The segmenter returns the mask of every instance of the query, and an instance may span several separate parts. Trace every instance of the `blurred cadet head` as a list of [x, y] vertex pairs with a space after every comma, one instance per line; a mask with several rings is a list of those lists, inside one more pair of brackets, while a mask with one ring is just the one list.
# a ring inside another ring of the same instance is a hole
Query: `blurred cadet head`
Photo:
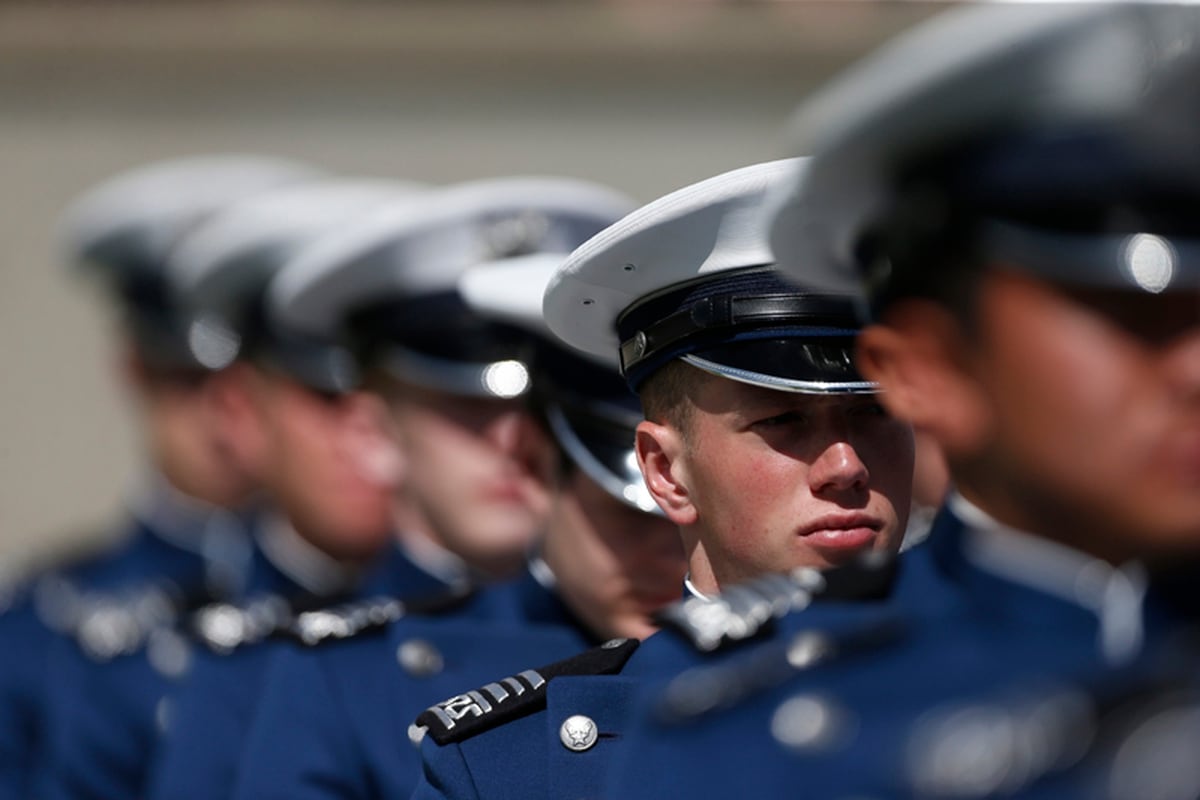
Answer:
[[1006, 524], [1055, 539], [1113, 561], [1200, 546], [1200, 221], [1200, 149], [1195, 146], [1200, 107], [1200, 7], [1146, 2], [1142, 4], [995, 5], [953, 12], [906, 35], [819, 94], [797, 117], [802, 146], [815, 154], [804, 180], [780, 195], [771, 238], [782, 265], [829, 265], [822, 285], [860, 289], [879, 323], [864, 331], [859, 366], [885, 387], [883, 402], [940, 441], [960, 493]]
[[254, 486], [232, 466], [220, 443], [213, 436], [206, 394], [206, 370], [193, 357], [186, 343], [187, 317], [167, 288], [165, 273], [168, 255], [183, 235], [228, 203], [272, 188], [313, 178], [315, 169], [282, 159], [237, 155], [209, 155], [153, 163], [112, 177], [81, 196], [66, 213], [63, 228], [68, 259], [76, 272], [96, 281], [111, 299], [119, 315], [123, 331], [122, 370], [142, 413], [140, 418], [152, 462], [176, 488], [220, 505], [237, 504]]
[[663, 516], [646, 488], [638, 466], [634, 446], [636, 425], [643, 419], [638, 401], [620, 376], [613, 353], [605, 363], [564, 349], [545, 325], [542, 310], [543, 289], [565, 255], [547, 254], [476, 266], [464, 273], [458, 285], [465, 301], [482, 315], [527, 329], [534, 336], [530, 359], [531, 389], [528, 400], [542, 426], [557, 446], [557, 467], [550, 512], [540, 544], [540, 563], [535, 562], [535, 576], [554, 584], [560, 596], [599, 639], [649, 636], [655, 629], [650, 616], [665, 605], [678, 599], [687, 564], [675, 525]]
[[759, 208], [764, 194], [795, 166], [790, 162], [774, 162], [737, 170], [680, 190], [636, 211], [574, 252], [548, 289], [544, 308], [550, 328], [568, 343], [596, 355], [619, 353], [624, 376], [640, 394], [647, 419], [638, 426], [637, 453], [649, 490], [666, 515], [681, 528], [694, 586], [706, 592], [765, 573], [803, 566], [827, 567], [866, 551], [895, 552], [904, 530], [911, 488], [913, 448], [910, 429], [881, 410], [872, 386], [856, 373], [849, 357], [858, 328], [851, 303], [843, 297], [800, 290], [784, 282], [771, 265]]
[[270, 284], [288, 262], [325, 234], [335, 231], [382, 204], [417, 194], [415, 187], [394, 181], [328, 178], [262, 193], [226, 207], [183, 239], [172, 255], [169, 276], [177, 295], [190, 311], [187, 342], [194, 359], [215, 372], [213, 396], [220, 433], [241, 468], [259, 482], [300, 535], [329, 555], [349, 561], [368, 559], [391, 539], [395, 526], [391, 501], [395, 469], [386, 469], [393, 447], [384, 430], [384, 413], [379, 400], [357, 389], [357, 373], [348, 350], [334, 336], [318, 337], [295, 331], [269, 314], [266, 300]]
[[419, 205], [402, 204], [378, 211], [299, 259], [281, 279], [273, 300], [281, 315], [298, 329], [314, 333], [344, 329], [354, 343], [358, 360], [387, 401], [405, 465], [401, 489], [402, 532], [414, 546], [442, 548], [488, 576], [508, 575], [520, 567], [526, 547], [544, 522], [549, 502], [545, 478], [553, 454], [548, 443], [526, 434], [536, 426], [521, 397], [529, 391], [530, 334], [518, 328], [485, 319], [467, 308], [457, 290], [458, 277], [469, 267], [537, 253], [564, 253], [624, 213], [631, 204], [611, 190], [583, 182], [553, 178], [506, 178], [459, 185], [423, 197]]

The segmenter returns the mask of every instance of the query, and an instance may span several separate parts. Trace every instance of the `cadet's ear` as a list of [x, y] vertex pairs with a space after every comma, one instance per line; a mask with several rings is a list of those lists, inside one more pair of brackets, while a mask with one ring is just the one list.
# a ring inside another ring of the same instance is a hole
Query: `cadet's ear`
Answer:
[[205, 384], [205, 401], [210, 410], [209, 415], [216, 427], [216, 437], [222, 448], [228, 452], [243, 471], [258, 478], [265, 474], [267, 454], [269, 449], [265, 418], [259, 399], [264, 391], [263, 380], [255, 368], [241, 361], [236, 361], [228, 367], [210, 376]]
[[879, 399], [892, 415], [929, 434], [948, 454], [965, 452], [976, 447], [991, 425], [990, 406], [986, 392], [976, 379], [969, 365], [966, 334], [953, 314], [935, 302], [913, 299], [900, 301], [888, 310], [882, 323], [865, 327], [858, 339], [857, 364], [864, 377], [879, 383], [882, 389]]
[[686, 466], [681, 458], [685, 451], [685, 444], [679, 431], [671, 426], [644, 420], [637, 426], [635, 446], [640, 468], [649, 491], [666, 516], [677, 525], [689, 525], [695, 523], [697, 515], [686, 484]]
[[377, 395], [360, 391], [348, 395], [342, 398], [345, 425], [339, 443], [345, 450], [350, 462], [366, 480], [388, 488], [396, 488], [405, 477], [408, 465], [407, 460], [390, 429], [391, 422], [385, 405]]

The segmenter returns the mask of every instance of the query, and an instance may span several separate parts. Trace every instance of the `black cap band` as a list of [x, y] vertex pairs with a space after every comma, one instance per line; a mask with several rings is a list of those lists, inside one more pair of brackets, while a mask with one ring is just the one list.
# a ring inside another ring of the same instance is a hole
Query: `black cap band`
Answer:
[[[802, 292], [784, 282], [772, 267], [755, 267], [702, 278], [630, 306], [617, 321], [622, 372], [634, 388], [667, 361], [683, 356], [721, 353], [716, 362], [735, 370], [744, 367], [757, 372], [747, 364], [739, 364], [740, 356], [760, 349], [756, 342], [772, 341], [775, 350], [790, 343], [814, 340], [852, 340], [859, 328], [857, 308], [850, 297]], [[792, 370], [783, 370], [773, 380], [748, 382], [778, 383], [777, 388], [788, 388]], [[834, 384], [848, 377], [853, 384], [865, 384], [856, 374], [847, 373], [838, 377], [823, 376], [820, 382]], [[794, 390], [805, 391], [804, 387], [795, 385]], [[838, 391], [831, 386], [824, 391]]]

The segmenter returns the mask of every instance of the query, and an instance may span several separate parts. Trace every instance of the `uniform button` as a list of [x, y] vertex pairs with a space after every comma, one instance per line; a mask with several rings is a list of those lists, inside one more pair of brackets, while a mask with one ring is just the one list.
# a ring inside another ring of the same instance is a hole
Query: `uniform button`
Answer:
[[165, 677], [174, 679], [183, 676], [188, 670], [191, 660], [191, 650], [186, 639], [172, 630], [163, 628], [152, 632], [147, 643], [147, 656], [150, 663], [159, 674]]
[[799, 695], [791, 698], [778, 707], [772, 717], [770, 724], [771, 734], [779, 743], [793, 751], [826, 751], [840, 745], [848, 739], [851, 733], [850, 717], [845, 711], [829, 700], [814, 695]]
[[397, 648], [397, 659], [402, 668], [410, 675], [414, 677], [428, 677], [440, 673], [444, 667], [444, 660], [437, 648], [426, 640], [418, 639], [412, 639], [404, 642]]
[[629, 640], [626, 638], [614, 638], [605, 642], [601, 645], [602, 649], [615, 649], [625, 644]]
[[804, 632], [797, 635], [789, 642], [786, 653], [786, 658], [789, 665], [795, 669], [800, 670], [814, 666], [826, 660], [833, 653], [833, 644], [827, 636], [816, 632]]
[[1026, 776], [1020, 756], [1025, 745], [1013, 714], [1007, 708], [986, 704], [979, 704], [928, 716], [919, 723], [910, 740], [909, 755], [911, 781], [921, 794], [936, 797], [951, 796], [969, 798], [1010, 793], [1025, 782]]
[[560, 740], [566, 748], [575, 752], [583, 752], [593, 747], [597, 740], [598, 735], [597, 726], [591, 718], [583, 715], [573, 715], [565, 720], [560, 727]]

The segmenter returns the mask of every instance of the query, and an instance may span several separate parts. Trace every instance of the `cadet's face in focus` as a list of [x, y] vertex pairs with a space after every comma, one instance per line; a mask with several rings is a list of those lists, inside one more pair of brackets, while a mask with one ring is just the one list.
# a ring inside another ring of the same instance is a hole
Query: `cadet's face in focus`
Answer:
[[519, 401], [463, 397], [404, 384], [389, 391], [389, 400], [402, 451], [409, 466], [404, 482], [405, 498], [430, 528], [429, 536], [476, 568], [495, 576], [509, 575], [521, 567], [526, 548], [543, 526], [549, 507], [549, 492], [554, 460], [554, 448]]
[[1068, 543], [1113, 560], [1165, 551], [1200, 548], [1200, 297], [1196, 292], [1154, 295], [1110, 290], [1069, 291], [1015, 272], [994, 269], [985, 277], [980, 296], [978, 341], [967, 364], [990, 399], [987, 460], [1005, 483], [999, 490], [1012, 499], [1014, 523], [1055, 538], [1077, 537]]
[[378, 399], [362, 392], [338, 397], [327, 397], [280, 376], [270, 376], [266, 385], [263, 411], [269, 442], [268, 455], [271, 488], [277, 503], [299, 532], [322, 550], [342, 560], [367, 560], [379, 552], [396, 534], [393, 512], [394, 475], [380, 465], [386, 461], [379, 452], [394, 446], [383, 430], [385, 410]]
[[561, 488], [554, 504], [543, 553], [558, 579], [559, 587], [568, 604], [579, 614], [593, 631], [604, 637], [644, 638], [655, 631], [649, 615], [679, 598], [687, 564], [677, 528], [665, 517], [638, 511], [614, 498], [581, 471], [575, 469]]
[[[672, 516], [682, 523], [694, 517], [693, 530], [718, 586], [801, 566], [824, 568], [840, 564], [865, 551], [895, 551], [900, 545], [910, 505], [914, 442], [909, 426], [890, 417], [872, 395], [817, 396], [771, 390], [705, 375], [693, 398], [694, 405], [676, 475], [688, 495], [687, 514]], [[706, 584], [693, 556], [693, 577], [703, 591], [717, 588]]]

